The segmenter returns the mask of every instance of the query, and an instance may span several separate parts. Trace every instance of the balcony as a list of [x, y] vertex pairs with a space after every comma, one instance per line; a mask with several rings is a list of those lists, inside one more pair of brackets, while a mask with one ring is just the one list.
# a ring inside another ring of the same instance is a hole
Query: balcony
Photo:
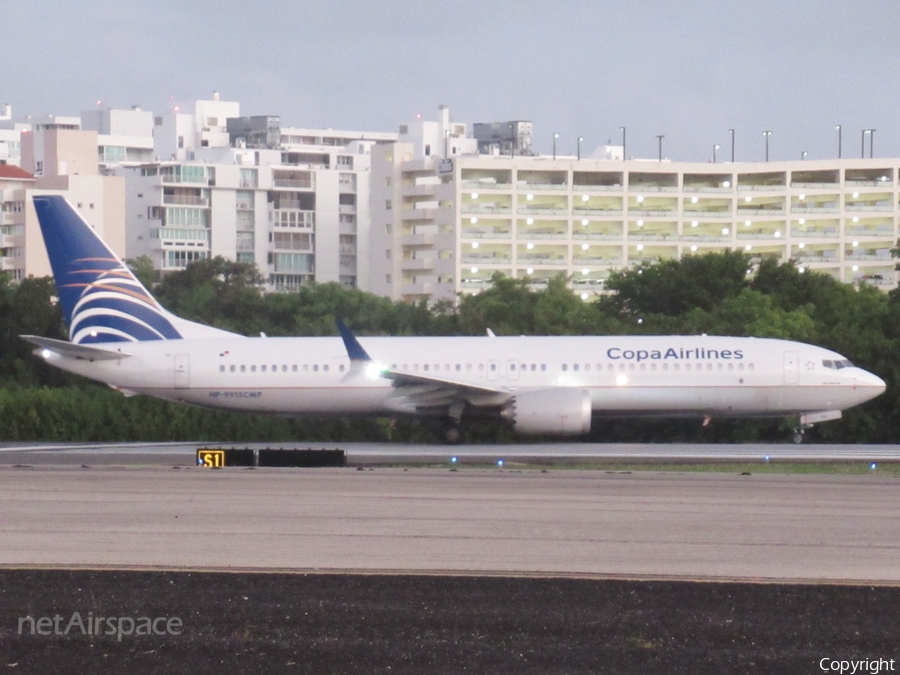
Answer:
[[196, 195], [179, 195], [163, 194], [163, 203], [169, 205], [184, 205], [208, 207], [209, 200], [204, 197]]
[[433, 282], [414, 282], [401, 285], [401, 294], [406, 296], [431, 295], [435, 291], [437, 284]]
[[401, 269], [405, 271], [421, 271], [432, 270], [434, 267], [435, 257], [429, 258], [404, 258], [401, 262]]
[[274, 187], [278, 188], [301, 189], [312, 189], [312, 181], [310, 180], [275, 178], [273, 182]]

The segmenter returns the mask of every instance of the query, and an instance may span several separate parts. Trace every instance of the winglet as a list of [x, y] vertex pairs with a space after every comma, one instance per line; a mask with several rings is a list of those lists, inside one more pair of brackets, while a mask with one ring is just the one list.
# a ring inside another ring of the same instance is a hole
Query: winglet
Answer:
[[351, 362], [371, 362], [372, 360], [365, 350], [351, 331], [340, 318], [336, 318], [336, 323]]

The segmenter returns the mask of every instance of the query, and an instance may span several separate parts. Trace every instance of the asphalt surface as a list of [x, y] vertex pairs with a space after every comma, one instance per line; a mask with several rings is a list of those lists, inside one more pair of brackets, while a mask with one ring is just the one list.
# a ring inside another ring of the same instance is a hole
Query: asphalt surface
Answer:
[[42, 567], [376, 571], [498, 574], [581, 575], [604, 577], [869, 582], [893, 584], [900, 582], [900, 500], [896, 499], [900, 479], [879, 476], [757, 475], [581, 471], [516, 471], [496, 469], [237, 469], [2, 466], [0, 474], [0, 566]]

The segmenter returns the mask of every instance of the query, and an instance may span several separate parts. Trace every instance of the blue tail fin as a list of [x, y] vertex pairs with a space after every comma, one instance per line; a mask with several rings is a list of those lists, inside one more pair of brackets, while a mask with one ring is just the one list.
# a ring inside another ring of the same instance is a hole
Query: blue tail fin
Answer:
[[62, 196], [44, 195], [33, 199], [55, 280], [60, 303], [69, 332], [69, 337], [72, 343], [92, 343], [178, 339], [182, 337], [169, 318], [174, 318], [163, 309], [132, 273], [105, 244]]

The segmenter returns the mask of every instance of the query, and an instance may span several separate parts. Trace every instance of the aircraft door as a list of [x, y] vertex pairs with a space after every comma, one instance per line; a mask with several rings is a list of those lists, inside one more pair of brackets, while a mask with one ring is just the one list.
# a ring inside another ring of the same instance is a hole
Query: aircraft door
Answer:
[[189, 354], [174, 354], [174, 388], [188, 388], [190, 385], [190, 375]]
[[799, 380], [798, 355], [796, 352], [784, 352], [784, 380], [785, 384], [797, 384]]

